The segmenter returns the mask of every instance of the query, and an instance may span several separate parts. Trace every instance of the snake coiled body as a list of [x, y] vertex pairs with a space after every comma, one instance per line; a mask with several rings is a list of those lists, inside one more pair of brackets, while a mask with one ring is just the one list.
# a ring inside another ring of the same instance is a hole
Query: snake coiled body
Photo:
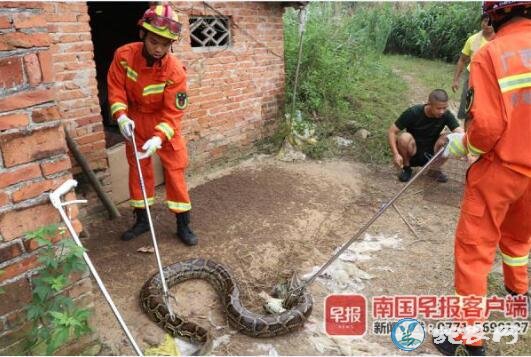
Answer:
[[[283, 313], [267, 314], [261, 315], [247, 310], [240, 302], [240, 292], [230, 272], [222, 265], [208, 259], [192, 259], [186, 261], [173, 264], [163, 268], [168, 288], [188, 279], [204, 279], [211, 283], [219, 295], [230, 325], [240, 332], [253, 337], [269, 337], [283, 335], [302, 327], [311, 313], [313, 302], [310, 294], [303, 290], [296, 296], [285, 300], [284, 305], [286, 309]], [[140, 302], [142, 310], [158, 325], [171, 335], [185, 338], [191, 342], [199, 344], [208, 344], [211, 338], [207, 330], [192, 322], [186, 321], [175, 314], [171, 317], [164, 301], [162, 292], [160, 274], [156, 273], [143, 286], [140, 293]], [[287, 305], [286, 301], [290, 301]]]

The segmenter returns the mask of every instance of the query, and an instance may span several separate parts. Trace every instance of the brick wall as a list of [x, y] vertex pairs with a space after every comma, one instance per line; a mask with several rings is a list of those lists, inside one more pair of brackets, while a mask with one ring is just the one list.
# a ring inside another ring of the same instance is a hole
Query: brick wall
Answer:
[[[49, 202], [47, 192], [71, 177], [71, 164], [68, 154], [61, 123], [63, 92], [55, 80], [59, 68], [54, 68], [54, 37], [47, 28], [46, 9], [51, 3], [27, 2], [0, 2], [0, 269], [4, 271], [0, 276], [0, 285], [5, 291], [0, 297], [0, 355], [13, 355], [22, 354], [23, 340], [29, 326], [25, 318], [24, 306], [31, 300], [32, 280], [39, 268], [38, 256], [40, 248], [25, 238], [25, 233], [53, 223], [60, 223], [59, 215]], [[88, 306], [92, 303], [92, 289], [88, 275], [75, 277], [72, 287], [68, 288], [74, 297]], [[75, 208], [71, 213], [76, 228], [79, 232], [82, 227], [77, 218], [78, 212]], [[68, 197], [72, 199], [76, 196], [71, 193]]]
[[[20, 354], [24, 335], [28, 328], [22, 309], [31, 297], [32, 277], [38, 268], [38, 248], [26, 241], [24, 233], [48, 224], [60, 222], [58, 213], [48, 202], [47, 192], [81, 170], [69, 154], [65, 143], [62, 123], [69, 130], [106, 190], [111, 190], [101, 115], [97, 95], [96, 76], [87, 5], [79, 2], [0, 2], [0, 268], [6, 272], [0, 276], [0, 286], [6, 290], [0, 308], [0, 354]], [[254, 151], [255, 144], [272, 133], [284, 109], [283, 8], [282, 3], [212, 2], [209, 6], [201, 2], [174, 2], [174, 7], [180, 11], [184, 29], [183, 40], [174, 46], [175, 53], [188, 68], [190, 106], [181, 126], [188, 143], [192, 170], [206, 167], [218, 162], [240, 157]], [[191, 49], [188, 31], [189, 16], [216, 16], [221, 14], [230, 18], [232, 45], [224, 49], [205, 50]], [[90, 281], [86, 275], [77, 278], [70, 294], [86, 305], [92, 305], [92, 294]], [[77, 219], [78, 211], [74, 209], [73, 218], [77, 231], [83, 228]], [[92, 193], [91, 208], [102, 210]]]
[[[183, 134], [188, 141], [188, 145], [192, 169], [204, 167], [217, 162], [239, 157], [254, 151], [256, 142], [271, 135], [284, 109], [284, 57], [282, 16], [284, 11], [283, 5], [279, 3], [257, 2], [211, 2], [209, 7], [200, 2], [173, 2], [174, 8], [178, 10], [184, 25], [183, 40], [174, 47], [174, 51], [187, 67], [190, 103], [183, 124]], [[230, 18], [232, 45], [225, 49], [204, 50], [190, 47], [189, 31], [189, 16], [218, 16], [221, 14]]]

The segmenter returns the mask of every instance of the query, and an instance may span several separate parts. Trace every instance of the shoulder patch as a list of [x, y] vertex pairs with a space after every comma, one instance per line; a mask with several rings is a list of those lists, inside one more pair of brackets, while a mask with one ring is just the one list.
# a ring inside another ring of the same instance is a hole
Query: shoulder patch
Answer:
[[187, 92], [178, 92], [176, 95], [176, 108], [182, 110], [183, 110], [187, 107], [188, 103], [188, 97], [186, 93]]
[[472, 106], [474, 99], [474, 88], [472, 87], [468, 89], [466, 96], [466, 106], [465, 108], [467, 114], [470, 110]]

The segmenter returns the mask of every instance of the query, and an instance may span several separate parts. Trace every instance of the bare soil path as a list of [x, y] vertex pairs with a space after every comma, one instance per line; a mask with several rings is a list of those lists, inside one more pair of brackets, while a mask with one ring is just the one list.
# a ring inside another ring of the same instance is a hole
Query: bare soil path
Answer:
[[[193, 227], [200, 239], [199, 246], [187, 247], [175, 239], [175, 218], [159, 203], [154, 206], [153, 215], [164, 265], [194, 257], [210, 258], [226, 265], [231, 269], [243, 291], [243, 303], [259, 312], [262, 302], [257, 295], [262, 291], [268, 291], [279, 278], [294, 270], [304, 275], [321, 265], [367, 221], [401, 186], [392, 169], [371, 168], [362, 164], [340, 160], [285, 163], [266, 156], [259, 156], [231, 168], [192, 178]], [[206, 282], [190, 281], [171, 289], [177, 300], [175, 311], [211, 329], [217, 340], [213, 353], [219, 355], [251, 355], [275, 353], [282, 355], [322, 355], [395, 354], [399, 352], [388, 337], [369, 334], [363, 338], [335, 339], [325, 336], [323, 325], [323, 300], [329, 293], [360, 293], [368, 296], [406, 294], [452, 294], [452, 252], [454, 227], [457, 217], [460, 185], [451, 181], [444, 186], [422, 176], [396, 205], [421, 236], [417, 239], [393, 210], [388, 210], [368, 231], [365, 241], [353, 244], [353, 252], [364, 253], [358, 260], [331, 266], [331, 279], [318, 279], [310, 290], [316, 300], [312, 317], [303, 330], [290, 335], [267, 339], [255, 339], [236, 333], [227, 325], [216, 293]], [[121, 242], [118, 237], [133, 221], [128, 207], [121, 207], [124, 220], [112, 222], [99, 217], [85, 223], [90, 237], [84, 241], [91, 256], [110, 292], [137, 340], [143, 349], [162, 341], [163, 333], [139, 309], [138, 294], [142, 285], [157, 269], [154, 255], [139, 253], [136, 249], [150, 244], [149, 233], [130, 242]], [[95, 321], [105, 348], [101, 353], [117, 355], [132, 353], [110, 310], [101, 298], [97, 303]], [[432, 345], [425, 343], [415, 353], [434, 353]], [[431, 190], [430, 200], [423, 200], [426, 190]], [[159, 189], [158, 196], [162, 202], [163, 189]]]

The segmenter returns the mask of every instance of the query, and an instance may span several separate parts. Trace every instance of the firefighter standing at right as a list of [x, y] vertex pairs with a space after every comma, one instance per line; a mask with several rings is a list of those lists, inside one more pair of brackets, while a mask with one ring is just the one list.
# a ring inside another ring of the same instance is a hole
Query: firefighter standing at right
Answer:
[[[529, 281], [527, 268], [531, 243], [531, 2], [510, 1], [494, 2], [483, 3], [484, 12], [488, 14], [496, 33], [496, 38], [487, 44], [473, 57], [471, 67], [470, 87], [467, 97], [467, 107], [470, 120], [465, 134], [450, 134], [446, 153], [459, 157], [468, 154], [481, 155], [479, 160], [469, 169], [455, 240], [455, 290], [459, 296], [487, 296], [487, 278], [495, 259], [496, 249], [499, 244], [503, 263], [504, 282], [507, 292], [512, 295], [528, 295]], [[462, 338], [468, 353], [478, 355], [485, 354], [484, 346]], [[440, 352], [449, 355], [455, 354], [458, 346], [446, 340], [436, 346]]]

